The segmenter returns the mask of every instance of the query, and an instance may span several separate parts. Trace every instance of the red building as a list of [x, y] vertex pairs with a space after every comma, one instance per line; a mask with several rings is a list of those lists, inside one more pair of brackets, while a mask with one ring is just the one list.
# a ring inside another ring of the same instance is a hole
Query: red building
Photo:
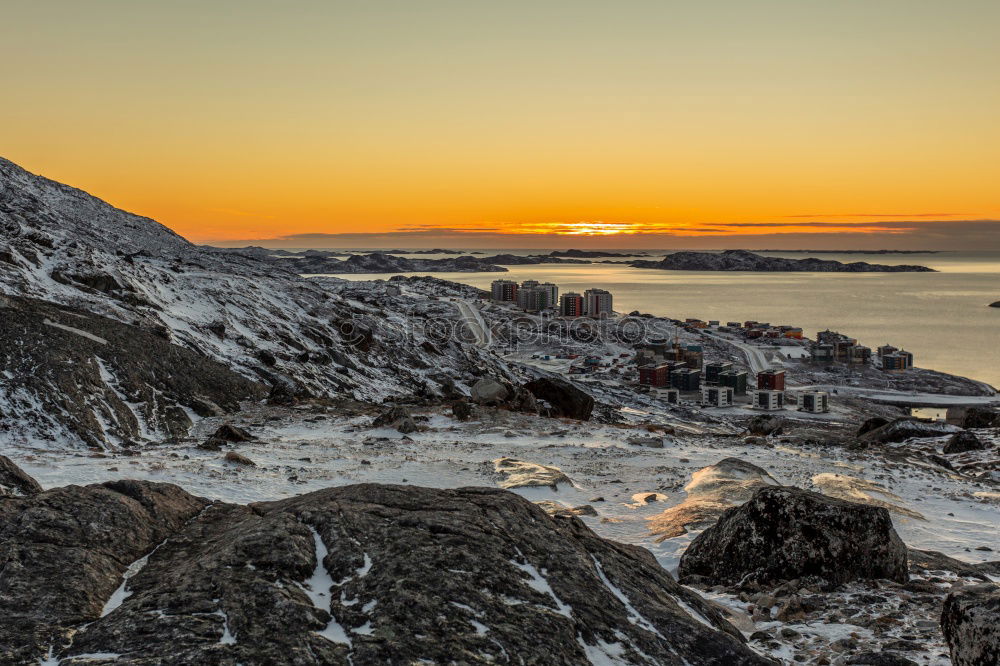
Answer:
[[757, 373], [757, 390], [785, 391], [785, 370], [768, 370]]
[[580, 294], [573, 292], [568, 292], [563, 294], [560, 300], [560, 314], [565, 317], [579, 317], [584, 315], [584, 299]]
[[671, 366], [665, 363], [654, 365], [650, 364], [639, 367], [639, 383], [645, 385], [660, 387], [669, 386], [670, 382], [670, 374]]

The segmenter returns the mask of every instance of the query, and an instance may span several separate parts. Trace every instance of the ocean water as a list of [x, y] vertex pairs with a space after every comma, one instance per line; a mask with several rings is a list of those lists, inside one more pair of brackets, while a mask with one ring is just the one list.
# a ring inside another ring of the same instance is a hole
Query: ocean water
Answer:
[[[434, 276], [486, 289], [497, 278], [548, 281], [558, 284], [561, 292], [598, 287], [612, 291], [615, 311], [626, 313], [634, 310], [681, 319], [692, 317], [708, 320], [733, 321], [755, 320], [802, 327], [808, 336], [828, 328], [847, 334], [872, 347], [888, 343], [914, 352], [917, 366], [969, 377], [1000, 387], [1000, 308], [987, 307], [1000, 299], [1000, 252], [944, 252], [936, 254], [816, 254], [819, 258], [889, 264], [917, 264], [937, 269], [938, 273], [780, 273], [664, 271], [601, 263], [509, 266], [509, 273], [439, 273]], [[537, 254], [548, 250], [490, 250], [485, 253]], [[385, 279], [387, 275], [349, 275], [349, 279]], [[808, 254], [774, 252], [767, 255], [801, 258]], [[411, 255], [428, 258], [446, 255]], [[651, 258], [664, 253], [649, 251]]]

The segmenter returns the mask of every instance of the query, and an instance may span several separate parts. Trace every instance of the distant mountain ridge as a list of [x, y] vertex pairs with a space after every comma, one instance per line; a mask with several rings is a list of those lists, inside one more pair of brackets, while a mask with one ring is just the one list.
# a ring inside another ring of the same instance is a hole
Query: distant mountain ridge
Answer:
[[710, 271], [798, 272], [935, 272], [934, 269], [922, 266], [908, 265], [887, 265], [858, 262], [845, 263], [837, 261], [813, 258], [793, 259], [774, 257], [767, 257], [744, 250], [728, 250], [720, 253], [700, 252], [679, 252], [668, 255], [659, 261], [640, 260], [628, 263], [634, 268], [669, 270]]

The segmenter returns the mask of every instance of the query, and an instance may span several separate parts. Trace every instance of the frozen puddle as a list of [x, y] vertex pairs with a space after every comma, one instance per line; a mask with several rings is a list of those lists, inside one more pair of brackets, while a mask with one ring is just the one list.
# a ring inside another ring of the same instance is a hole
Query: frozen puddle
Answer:
[[317, 609], [321, 609], [330, 615], [330, 621], [324, 629], [315, 633], [333, 642], [352, 645], [351, 638], [331, 612], [330, 591], [334, 584], [333, 580], [323, 563], [328, 551], [317, 530], [311, 526], [307, 526], [313, 535], [316, 560], [316, 566], [312, 575], [308, 580], [300, 585]]
[[528, 575], [530, 580], [524, 582], [535, 590], [552, 598], [556, 605], [558, 613], [568, 618], [572, 619], [572, 611], [571, 607], [563, 602], [554, 592], [548, 582], [543, 576], [527, 559], [519, 550], [517, 555], [524, 560], [524, 564], [511, 560], [511, 564]]
[[114, 591], [104, 606], [101, 613], [100, 617], [105, 617], [119, 607], [132, 594], [127, 588], [129, 580], [140, 572], [147, 564], [150, 556], [158, 550], [166, 541], [166, 539], [152, 550], [140, 558], [129, 565], [124, 574], [122, 582], [118, 588]]

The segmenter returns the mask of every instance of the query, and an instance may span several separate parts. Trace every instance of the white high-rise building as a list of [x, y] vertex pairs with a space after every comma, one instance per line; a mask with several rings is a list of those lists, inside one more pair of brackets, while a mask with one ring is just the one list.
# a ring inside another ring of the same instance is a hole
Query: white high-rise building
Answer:
[[583, 296], [584, 314], [588, 316], [597, 318], [610, 316], [613, 312], [613, 302], [612, 295], [609, 291], [595, 288], [586, 290]]

